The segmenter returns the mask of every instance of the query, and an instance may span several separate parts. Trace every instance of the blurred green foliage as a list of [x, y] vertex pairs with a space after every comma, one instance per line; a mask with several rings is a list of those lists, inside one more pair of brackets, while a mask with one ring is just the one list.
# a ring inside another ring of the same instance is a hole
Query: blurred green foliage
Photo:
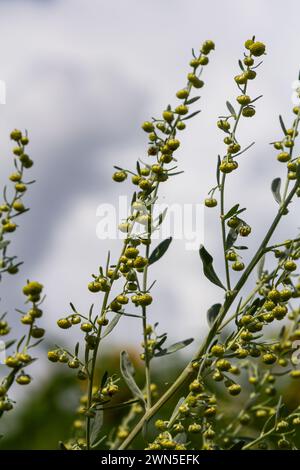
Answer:
[[[59, 441], [66, 441], [72, 436], [75, 411], [79, 404], [80, 396], [84, 393], [85, 383], [81, 382], [80, 387], [71, 370], [63, 368], [59, 369], [49, 364], [49, 379], [43, 381], [39, 388], [30, 385], [32, 391], [25, 400], [20, 402], [18, 407], [1, 420], [0, 434], [5, 434], [0, 440], [0, 449], [28, 449], [39, 450], [47, 449], [54, 450], [59, 448]], [[152, 381], [157, 384], [159, 395], [178, 374], [185, 365], [184, 357], [179, 355], [169, 358], [157, 359], [156, 372]], [[213, 382], [209, 384], [211, 390], [216, 392], [222, 403], [220, 413], [224, 412], [224, 419], [220, 422], [219, 429], [221, 430], [225, 423], [229, 423], [233, 416], [237, 414], [246, 400], [251, 389], [245, 379], [243, 395], [233, 400], [222, 387]], [[289, 410], [293, 409], [300, 404], [299, 381], [286, 383], [283, 378], [277, 385], [278, 393], [282, 394]], [[128, 408], [115, 408], [106, 413], [103, 429], [103, 435], [109, 436], [120, 422], [120, 416], [128, 414]], [[111, 372], [119, 369], [119, 357], [117, 351], [109, 355], [102, 356], [101, 363], [98, 367], [97, 375], [100, 381], [105, 370]], [[170, 418], [172, 411], [178, 400], [187, 391], [183, 388], [169, 402], [159, 413], [159, 417], [166, 420]], [[129, 353], [136, 368], [136, 381], [140, 384], [144, 382], [142, 364], [136, 351], [131, 350]], [[110, 404], [123, 402], [132, 398], [124, 383], [120, 380], [120, 391]], [[249, 427], [245, 428], [245, 435], [257, 434], [262, 426], [262, 422], [254, 419]], [[155, 432], [154, 425], [155, 419], [147, 426], [147, 440], [151, 441]], [[144, 449], [145, 441], [141, 434], [135, 441], [135, 449]], [[298, 432], [298, 444], [300, 448], [300, 433]]]

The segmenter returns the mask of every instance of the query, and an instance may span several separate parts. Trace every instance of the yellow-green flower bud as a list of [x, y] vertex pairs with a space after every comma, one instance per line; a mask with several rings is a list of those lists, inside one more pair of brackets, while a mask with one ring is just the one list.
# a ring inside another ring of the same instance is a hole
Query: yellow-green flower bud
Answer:
[[152, 122], [149, 122], [147, 121], [142, 124], [142, 128], [145, 132], [149, 133], [154, 131], [154, 126]]
[[189, 91], [186, 89], [181, 89], [183, 90], [179, 90], [176, 94], [177, 98], [182, 99], [186, 99], [189, 95]]
[[82, 323], [80, 327], [82, 331], [87, 332], [88, 332], [92, 331], [93, 327], [94, 326], [90, 323]]
[[127, 173], [123, 171], [118, 171], [113, 174], [112, 179], [117, 182], [123, 182], [127, 177]]
[[198, 78], [195, 74], [191, 73], [189, 73], [187, 77], [189, 82], [193, 85], [193, 87], [197, 88], [198, 89], [203, 87], [204, 86], [204, 82]]
[[244, 107], [242, 111], [242, 115], [245, 117], [251, 117], [255, 115], [255, 110], [254, 108], [250, 106], [245, 106], [247, 107]]
[[241, 95], [236, 98], [238, 103], [242, 105], [243, 106], [244, 106], [248, 105], [251, 101], [251, 100], [250, 96], [246, 95]]
[[171, 123], [174, 119], [174, 115], [172, 111], [166, 110], [162, 113], [163, 118], [166, 122]]
[[21, 212], [25, 210], [25, 208], [23, 202], [20, 200], [16, 200], [15, 202], [14, 200], [13, 207], [16, 211]]
[[195, 379], [189, 386], [189, 390], [192, 392], [198, 393], [203, 391], [204, 389], [203, 385], [199, 380]]
[[202, 43], [201, 52], [206, 55], [210, 53], [209, 52], [215, 49], [215, 45], [213, 41], [211, 40], [206, 40], [203, 44]]
[[225, 353], [225, 349], [223, 345], [219, 344], [215, 344], [217, 345], [212, 346], [211, 351], [212, 355], [216, 356], [217, 357], [221, 357]]
[[296, 270], [297, 269], [297, 265], [293, 260], [289, 260], [284, 263], [284, 269], [287, 271], [292, 272]]
[[228, 392], [229, 390], [230, 395], [235, 396], [239, 394], [240, 394], [241, 390], [241, 386], [238, 384], [233, 384], [228, 387]]
[[217, 200], [214, 198], [209, 198], [205, 199], [205, 206], [211, 208], [216, 207], [217, 205]]
[[177, 106], [175, 109], [175, 113], [177, 113], [179, 115], [184, 115], [188, 113], [188, 106], [182, 104], [182, 105]]
[[262, 356], [262, 360], [265, 364], [270, 365], [274, 364], [277, 360], [277, 356], [271, 353], [267, 353]]
[[29, 375], [25, 374], [20, 374], [18, 377], [17, 375], [16, 382], [21, 385], [26, 385], [30, 383], [31, 381], [31, 377]]
[[15, 186], [16, 191], [20, 192], [21, 193], [25, 192], [27, 189], [26, 185], [23, 183], [16, 183]]
[[21, 174], [17, 172], [13, 173], [9, 176], [9, 179], [13, 182], [17, 182], [21, 181]]
[[277, 160], [280, 162], [284, 162], [284, 163], [289, 161], [291, 158], [290, 154], [287, 152], [282, 152], [277, 155]]
[[253, 42], [249, 47], [249, 49], [252, 55], [253, 55], [256, 57], [258, 57], [264, 54], [266, 49], [265, 44], [264, 44], [261, 42]]
[[49, 360], [52, 362], [58, 362], [59, 356], [59, 355], [58, 351], [54, 350], [52, 351], [48, 351], [47, 355]]
[[188, 432], [193, 433], [200, 433], [201, 431], [201, 425], [199, 424], [194, 423], [194, 424], [189, 425], [188, 430]]
[[239, 232], [240, 236], [245, 237], [247, 237], [251, 232], [251, 227], [247, 225], [242, 225], [239, 230]]
[[71, 327], [72, 325], [72, 324], [69, 319], [65, 318], [62, 318], [57, 321], [57, 325], [62, 329], [67, 329]]
[[43, 285], [36, 281], [30, 281], [32, 282], [28, 282], [23, 288], [23, 291], [24, 295], [28, 296], [29, 295], [37, 295], [41, 293], [43, 289]]
[[242, 271], [245, 267], [244, 263], [239, 261], [236, 261], [236, 262], [232, 264], [232, 269], [235, 271]]
[[10, 137], [12, 140], [17, 141], [17, 142], [21, 140], [22, 136], [22, 132], [19, 130], [16, 129], [11, 132]]

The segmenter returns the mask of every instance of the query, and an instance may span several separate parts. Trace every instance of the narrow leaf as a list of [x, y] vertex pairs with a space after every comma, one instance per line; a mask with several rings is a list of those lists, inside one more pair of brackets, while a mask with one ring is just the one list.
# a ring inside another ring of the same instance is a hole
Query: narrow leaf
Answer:
[[255, 142], [252, 142], [252, 143], [248, 145], [248, 146], [244, 148], [239, 152], [235, 154], [235, 157], [239, 156], [246, 152], [248, 150], [254, 145], [255, 145]]
[[137, 385], [133, 377], [134, 373], [134, 368], [132, 364], [128, 354], [126, 351], [122, 351], [120, 355], [120, 369], [124, 380], [134, 396], [138, 398], [144, 403], [145, 403], [144, 397], [143, 394]]
[[174, 419], [176, 419], [179, 407], [182, 405], [185, 400], [185, 397], [181, 397], [178, 401], [174, 409], [170, 418], [169, 422], [172, 423]]
[[108, 376], [108, 372], [106, 371], [105, 371], [102, 377], [101, 382], [100, 388], [102, 389], [106, 384]]
[[149, 265], [150, 265], [159, 260], [165, 253], [169, 247], [169, 246], [172, 241], [172, 237], [169, 237], [163, 241], [154, 249], [149, 258]]
[[230, 102], [228, 101], [226, 101], [226, 105], [230, 113], [235, 117], [236, 117], [236, 113], [234, 108]]
[[212, 326], [219, 313], [222, 306], [220, 303], [216, 303], [218, 304], [214, 304], [208, 309], [207, 314], [207, 319], [209, 326]]
[[91, 445], [92, 447], [96, 447], [99, 443], [101, 440], [101, 430], [103, 423], [103, 410], [99, 409], [101, 410], [97, 410], [94, 418], [92, 422], [91, 433]]
[[200, 99], [200, 96], [196, 96], [192, 98], [186, 102], [186, 105], [189, 105], [194, 103]]
[[102, 339], [109, 335], [111, 332], [116, 326], [120, 319], [122, 315], [122, 314], [117, 313], [112, 319], [108, 325], [105, 329], [101, 337], [101, 339]]
[[282, 129], [285, 135], [287, 135], [287, 131], [285, 126], [281, 115], [279, 115], [279, 121]]
[[20, 340], [17, 345], [17, 350], [18, 352], [22, 344], [25, 339], [26, 335], [24, 335]]
[[70, 302], [70, 306], [73, 311], [73, 312], [77, 314], [78, 313], [74, 305], [72, 305], [74, 304]]
[[156, 357], [159, 357], [171, 354], [176, 352], [186, 347], [192, 343], [194, 341], [193, 338], [191, 338], [175, 343], [169, 347], [160, 351], [155, 354]]
[[199, 251], [199, 252], [203, 265], [203, 271], [205, 276], [214, 284], [226, 290], [225, 288], [219, 279], [213, 268], [213, 258], [208, 252], [202, 244]]
[[257, 266], [257, 271], [258, 279], [260, 279], [262, 275], [264, 267], [265, 260], [265, 256], [262, 256]]
[[228, 233], [226, 240], [226, 250], [230, 249], [234, 244], [237, 239], [238, 235], [235, 229], [231, 229]]
[[275, 178], [272, 182], [271, 186], [271, 190], [276, 202], [279, 204], [281, 203], [281, 196], [280, 192], [281, 186], [281, 178]]
[[92, 320], [92, 316], [94, 305], [95, 304], [92, 304], [89, 310], [89, 314], [88, 316], [90, 323]]
[[158, 226], [160, 226], [165, 218], [166, 214], [167, 214], [168, 208], [165, 208], [162, 213], [159, 214], [158, 219]]
[[239, 204], [234, 205], [223, 217], [223, 220], [226, 220], [234, 215], [235, 215], [239, 208]]
[[9, 348], [16, 343], [16, 340], [8, 340], [10, 341], [6, 341], [5, 344], [5, 349], [8, 349]]
[[216, 173], [216, 177], [218, 185], [219, 187], [220, 185], [220, 168], [221, 160], [220, 155], [218, 155], [217, 168]]
[[190, 119], [195, 116], [201, 112], [199, 109], [198, 111], [196, 111], [193, 113], [192, 113], [186, 117], [181, 119], [183, 120], [182, 121]]

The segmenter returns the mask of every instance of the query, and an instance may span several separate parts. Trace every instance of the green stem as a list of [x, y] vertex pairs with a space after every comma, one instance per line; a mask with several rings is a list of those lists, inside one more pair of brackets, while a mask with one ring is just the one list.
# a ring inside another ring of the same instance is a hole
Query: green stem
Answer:
[[[143, 335], [144, 346], [145, 362], [145, 366], [146, 388], [146, 396], [147, 394], [146, 408], [147, 410], [151, 408], [151, 384], [150, 361], [150, 357], [148, 345], [147, 326], [147, 310], [146, 306], [142, 306], [142, 311]], [[147, 290], [147, 280], [148, 266], [144, 267], [143, 280], [143, 292], [145, 293]], [[146, 246], [146, 258], [149, 259], [150, 244]]]
[[258, 438], [253, 441], [249, 442], [249, 443], [242, 447], [242, 450], [247, 450], [249, 449], [263, 440], [270, 435], [275, 431], [275, 427], [274, 427], [268, 431], [269, 432], [264, 433], [258, 437]]
[[224, 205], [225, 187], [226, 175], [223, 173], [220, 191], [221, 195], [221, 213], [220, 215], [221, 221], [222, 237], [223, 247], [225, 266], [226, 276], [227, 290], [230, 291], [231, 289], [230, 274], [229, 267], [229, 263], [226, 257], [226, 229], [224, 217], [224, 209], [225, 211]]

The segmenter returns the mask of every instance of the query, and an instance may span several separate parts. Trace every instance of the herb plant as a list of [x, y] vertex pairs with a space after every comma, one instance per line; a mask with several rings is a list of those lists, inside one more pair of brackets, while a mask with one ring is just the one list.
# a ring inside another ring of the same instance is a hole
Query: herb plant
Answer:
[[[215, 210], [220, 222], [220, 237], [224, 261], [224, 275], [216, 272], [212, 256], [203, 245], [199, 251], [204, 277], [224, 293], [222, 303], [213, 304], [207, 313], [208, 327], [207, 335], [187, 364], [170, 386], [157, 385], [153, 380], [153, 358], [168, 356], [189, 345], [192, 339], [185, 339], [168, 346], [167, 334], [160, 332], [159, 325], [151, 322], [151, 305], [155, 300], [156, 284], [149, 280], [150, 267], [166, 254], [172, 240], [168, 238], [153, 248], [153, 235], [164, 221], [164, 212], [157, 217], [154, 211], [161, 185], [179, 174], [176, 152], [180, 145], [180, 135], [190, 120], [200, 112], [192, 107], [200, 98], [196, 92], [204, 86], [202, 75], [215, 47], [211, 40], [205, 41], [197, 54], [193, 50], [186, 84], [176, 94], [178, 101], [175, 106], [167, 106], [160, 117], [144, 122], [141, 127], [149, 139], [145, 158], [138, 160], [134, 169], [116, 167], [112, 179], [119, 184], [130, 178], [134, 187], [130, 213], [126, 220], [120, 221], [119, 230], [125, 235], [118, 259], [112, 260], [110, 255], [88, 282], [88, 290], [95, 294], [96, 301], [87, 314], [79, 312], [71, 302], [69, 313], [57, 321], [59, 328], [69, 330], [77, 326], [82, 331], [82, 338], [72, 349], [58, 345], [48, 352], [48, 359], [54, 363], [61, 363], [74, 370], [83, 390], [70, 439], [60, 445], [65, 449], [135, 449], [137, 436], [143, 435], [145, 449], [153, 450], [218, 449], [297, 449], [297, 429], [300, 423], [300, 407], [290, 410], [279, 391], [283, 382], [300, 380], [300, 371], [297, 367], [297, 342], [300, 338], [299, 277], [300, 239], [297, 228], [289, 240], [272, 241], [277, 227], [288, 215], [291, 204], [297, 204], [300, 193], [300, 159], [295, 151], [300, 117], [300, 106], [295, 106], [288, 127], [280, 116], [281, 135], [272, 142], [278, 162], [285, 166], [285, 181], [278, 177], [270, 185], [277, 206], [274, 218], [248, 264], [242, 258], [247, 247], [244, 241], [252, 232], [245, 209], [238, 201], [229, 208], [226, 197], [232, 173], [238, 172], [240, 157], [253, 145], [238, 138], [240, 121], [255, 116], [259, 98], [252, 87], [266, 51], [265, 45], [254, 37], [246, 41], [243, 57], [238, 61], [239, 71], [234, 77], [237, 93], [233, 104], [227, 100], [225, 114], [219, 117], [217, 127], [224, 137], [224, 151], [216, 159], [216, 181], [203, 202], [208, 210]], [[133, 363], [127, 351], [120, 350], [120, 369], [98, 374], [98, 366], [103, 356], [103, 344], [126, 317], [134, 317], [141, 327], [142, 345], [140, 357], [143, 362], [144, 382], [136, 381]], [[7, 393], [14, 379], [21, 384], [19, 377], [30, 377], [20, 371], [33, 360], [27, 352], [36, 329], [35, 325], [42, 286], [32, 281], [25, 286], [24, 293], [33, 304], [31, 310], [23, 315], [22, 322], [30, 325], [29, 336], [19, 342], [15, 354], [8, 359], [12, 372], [2, 383], [0, 405], [10, 404]], [[122, 410], [119, 423], [108, 435], [102, 432], [102, 424], [112, 409]], [[16, 199], [1, 212], [7, 213], [3, 228], [12, 223], [11, 209]], [[175, 397], [172, 413], [167, 420], [160, 415]], [[126, 384], [133, 397], [125, 400], [118, 399]], [[19, 153], [24, 156], [24, 138], [18, 134]], [[11, 266], [12, 259], [7, 258], [5, 266]], [[9, 327], [2, 319], [3, 330]], [[6, 245], [2, 240], [5, 259]]]

